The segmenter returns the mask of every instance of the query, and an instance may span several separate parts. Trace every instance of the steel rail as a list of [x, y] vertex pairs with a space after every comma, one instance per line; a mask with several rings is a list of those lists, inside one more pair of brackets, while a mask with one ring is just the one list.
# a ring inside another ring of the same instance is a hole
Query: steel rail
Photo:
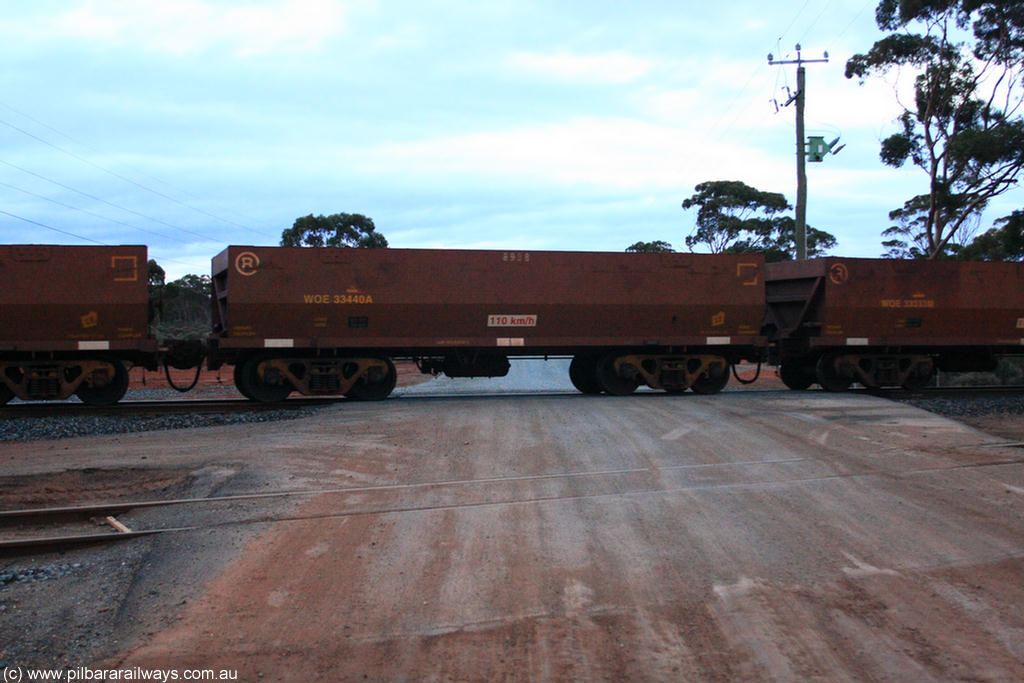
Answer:
[[[803, 483], [881, 476], [892, 477], [894, 472], [871, 469], [861, 471], [819, 476], [783, 478], [757, 482], [741, 481], [685, 485], [665, 488], [639, 487], [616, 491], [491, 498], [465, 502], [432, 504], [428, 502], [393, 505], [380, 505], [344, 511], [293, 515], [276, 515], [187, 526], [179, 526], [115, 533], [85, 534], [0, 540], [0, 556], [23, 554], [27, 551], [69, 547], [168, 533], [176, 533], [232, 526], [414, 512], [463, 509], [586, 499], [602, 499], [706, 490], [730, 490], [767, 489]], [[612, 469], [589, 472], [574, 472], [356, 487], [281, 491], [199, 498], [107, 503], [89, 505], [0, 511], [0, 522], [7, 523], [68, 516], [123, 512], [130, 509], [288, 497], [410, 490], [560, 479], [618, 476], [662, 471], [716, 467], [762, 466], [772, 464], [786, 464], [807, 458], [790, 458], [778, 460]], [[908, 470], [894, 476], [912, 476], [939, 471], [1024, 464], [1023, 458], [998, 458], [986, 462], [949, 465]], [[991, 444], [1011, 447], [1017, 444]]]

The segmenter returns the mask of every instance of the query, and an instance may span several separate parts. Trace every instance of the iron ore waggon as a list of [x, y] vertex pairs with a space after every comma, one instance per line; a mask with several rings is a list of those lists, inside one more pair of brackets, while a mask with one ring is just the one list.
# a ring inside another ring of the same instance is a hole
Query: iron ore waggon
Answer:
[[[245, 396], [260, 401], [279, 401], [291, 393], [342, 394], [365, 401], [386, 398], [396, 384], [394, 358], [412, 359], [423, 372], [460, 377], [505, 375], [514, 356], [570, 357], [569, 378], [581, 392], [626, 395], [643, 385], [671, 392], [713, 393], [724, 387], [733, 363], [771, 359], [788, 387], [801, 390], [817, 383], [827, 390], [842, 390], [857, 382], [867, 387], [924, 385], [935, 371], [992, 370], [998, 356], [1024, 354], [1024, 264], [829, 258], [766, 265], [758, 255], [632, 254], [625, 253], [246, 247], [227, 248], [213, 259], [213, 330], [207, 348], [209, 368], [233, 365], [236, 386]], [[84, 247], [45, 245], [0, 245], [0, 405], [15, 397], [31, 400], [66, 398], [74, 394], [89, 404], [117, 403], [127, 390], [129, 366], [197, 368], [204, 351], [198, 342], [167, 342], [160, 348], [151, 334], [145, 246]]]
[[830, 258], [767, 264], [766, 332], [783, 382], [792, 389], [805, 389], [816, 382], [826, 390], [840, 391], [857, 382], [867, 387], [900, 386], [917, 389], [927, 383], [936, 369], [956, 372], [993, 370], [998, 356], [1024, 354], [1024, 263]]
[[147, 255], [146, 246], [96, 246], [0, 245], [0, 405], [16, 397], [28, 400], [67, 398], [74, 394], [87, 404], [115, 404], [124, 394], [128, 385], [127, 365], [141, 365], [155, 370], [157, 361], [157, 342], [150, 336]]
[[244, 395], [259, 401], [278, 401], [295, 391], [305, 394], [343, 394], [356, 399], [373, 400], [386, 398], [397, 382], [392, 358], [412, 358], [423, 372], [459, 377], [502, 376], [508, 372], [510, 356], [571, 356], [570, 379], [583, 393], [629, 394], [642, 385], [673, 392], [715, 393], [726, 385], [731, 365], [744, 359], [757, 360], [765, 353], [761, 327], [764, 313], [765, 269], [761, 255], [638, 254], [579, 252], [306, 248], [231, 246], [212, 260], [214, 328], [207, 362], [211, 369], [233, 363], [236, 386]]

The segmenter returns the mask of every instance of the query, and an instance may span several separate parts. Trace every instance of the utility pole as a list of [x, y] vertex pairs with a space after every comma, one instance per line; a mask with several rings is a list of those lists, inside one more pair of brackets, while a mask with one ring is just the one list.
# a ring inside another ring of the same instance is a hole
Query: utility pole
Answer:
[[797, 260], [806, 260], [807, 256], [806, 229], [806, 209], [807, 189], [806, 170], [805, 166], [806, 156], [804, 137], [805, 79], [806, 81], [804, 63], [817, 63], [828, 62], [828, 52], [824, 53], [824, 59], [802, 59], [801, 54], [801, 45], [796, 45], [797, 56], [796, 60], [775, 61], [772, 54], [768, 55], [768, 65], [776, 65], [797, 64], [797, 90], [785, 104], [796, 103], [796, 135], [797, 177], [796, 230], [796, 240]]

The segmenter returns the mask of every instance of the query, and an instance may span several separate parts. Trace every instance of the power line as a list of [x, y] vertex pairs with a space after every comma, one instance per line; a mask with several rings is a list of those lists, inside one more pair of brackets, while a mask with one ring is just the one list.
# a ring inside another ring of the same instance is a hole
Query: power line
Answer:
[[[247, 226], [222, 218], [204, 210], [190, 205], [171, 196], [140, 183], [59, 146], [0, 118], [0, 123], [24, 135], [75, 159], [80, 162], [86, 164], [129, 184], [176, 204], [206, 216], [239, 228], [260, 234], [266, 235]], [[212, 239], [204, 235], [202, 239]]]
[[[715, 139], [721, 139], [731, 128], [742, 113], [736, 106], [746, 94], [752, 81], [763, 70], [763, 65], [757, 67], [751, 72], [746, 81], [726, 108], [726, 111], [730, 112], [729, 116], [718, 119], [720, 123], [715, 127], [719, 130]], [[806, 0], [793, 17], [786, 29], [780, 35], [777, 40], [779, 44], [797, 22], [812, 0]], [[776, 85], [779, 80], [776, 76]]]
[[161, 237], [185, 244], [185, 240], [154, 231], [152, 231], [101, 215], [83, 208], [73, 206], [47, 196], [41, 195], [7, 183], [0, 182], [0, 185], [36, 198], [51, 202], [59, 206], [84, 213], [88, 215], [132, 229]]
[[861, 8], [837, 37], [837, 38], [841, 38], [845, 36], [856, 22], [867, 9], [871, 5], [876, 1], [874, 0], [867, 0], [863, 7]]
[[[107, 243], [52, 226], [0, 209], [0, 214], [40, 227], [81, 240], [103, 246], [112, 246]], [[187, 262], [179, 259], [165, 258], [160, 261], [164, 263], [176, 263], [186, 265], [192, 265]]]
[[0, 163], [70, 191], [129, 213], [153, 222], [158, 223], [182, 232], [187, 233], [205, 240], [217, 241], [205, 235], [190, 230], [141, 213], [91, 194], [77, 189], [7, 161], [0, 159]]
[[836, 0], [828, 0], [811, 23], [804, 29], [800, 40], [796, 41], [799, 43], [803, 43], [807, 35], [811, 33], [811, 32], [818, 22], [829, 8]]
[[793, 27], [806, 8], [810, 4], [811, 0], [805, 0], [803, 6], [799, 9], [787, 28], [780, 34], [778, 38], [778, 42], [781, 42], [786, 35]]
[[0, 213], [15, 219], [19, 220], [50, 230], [67, 235], [72, 237], [104, 246], [110, 246], [105, 243], [80, 235], [35, 221], [0, 209]]
[[[87, 144], [44, 122], [1, 101], [0, 106], [36, 124], [53, 132], [69, 141], [94, 153], [101, 154], [103, 152], [94, 146]], [[173, 185], [165, 180], [134, 168], [129, 167], [134, 172], [164, 185], [182, 194], [195, 198], [195, 195]], [[233, 224], [257, 234], [268, 236], [273, 236], [245, 225]], [[237, 212], [233, 212], [250, 220], [254, 219]], [[185, 205], [192, 209], [204, 213], [192, 206]], [[213, 216], [219, 220], [230, 222], [223, 219]]]

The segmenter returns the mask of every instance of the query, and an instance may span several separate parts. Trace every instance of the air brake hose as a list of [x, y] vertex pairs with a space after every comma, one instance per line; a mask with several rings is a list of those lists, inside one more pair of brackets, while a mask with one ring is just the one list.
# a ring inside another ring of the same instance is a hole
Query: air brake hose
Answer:
[[164, 368], [165, 376], [170, 387], [179, 392], [184, 393], [190, 391], [197, 385], [202, 369], [202, 358], [198, 364], [197, 362], [195, 376], [190, 385], [184, 388], [175, 385], [171, 377], [168, 363], [164, 361]]
[[759, 377], [761, 370], [762, 364], [760, 361], [757, 363], [757, 367], [755, 375], [752, 379], [748, 380], [743, 380], [738, 374], [735, 364], [732, 364], [732, 371], [733, 375], [737, 381], [741, 384], [745, 385], [754, 383]]

